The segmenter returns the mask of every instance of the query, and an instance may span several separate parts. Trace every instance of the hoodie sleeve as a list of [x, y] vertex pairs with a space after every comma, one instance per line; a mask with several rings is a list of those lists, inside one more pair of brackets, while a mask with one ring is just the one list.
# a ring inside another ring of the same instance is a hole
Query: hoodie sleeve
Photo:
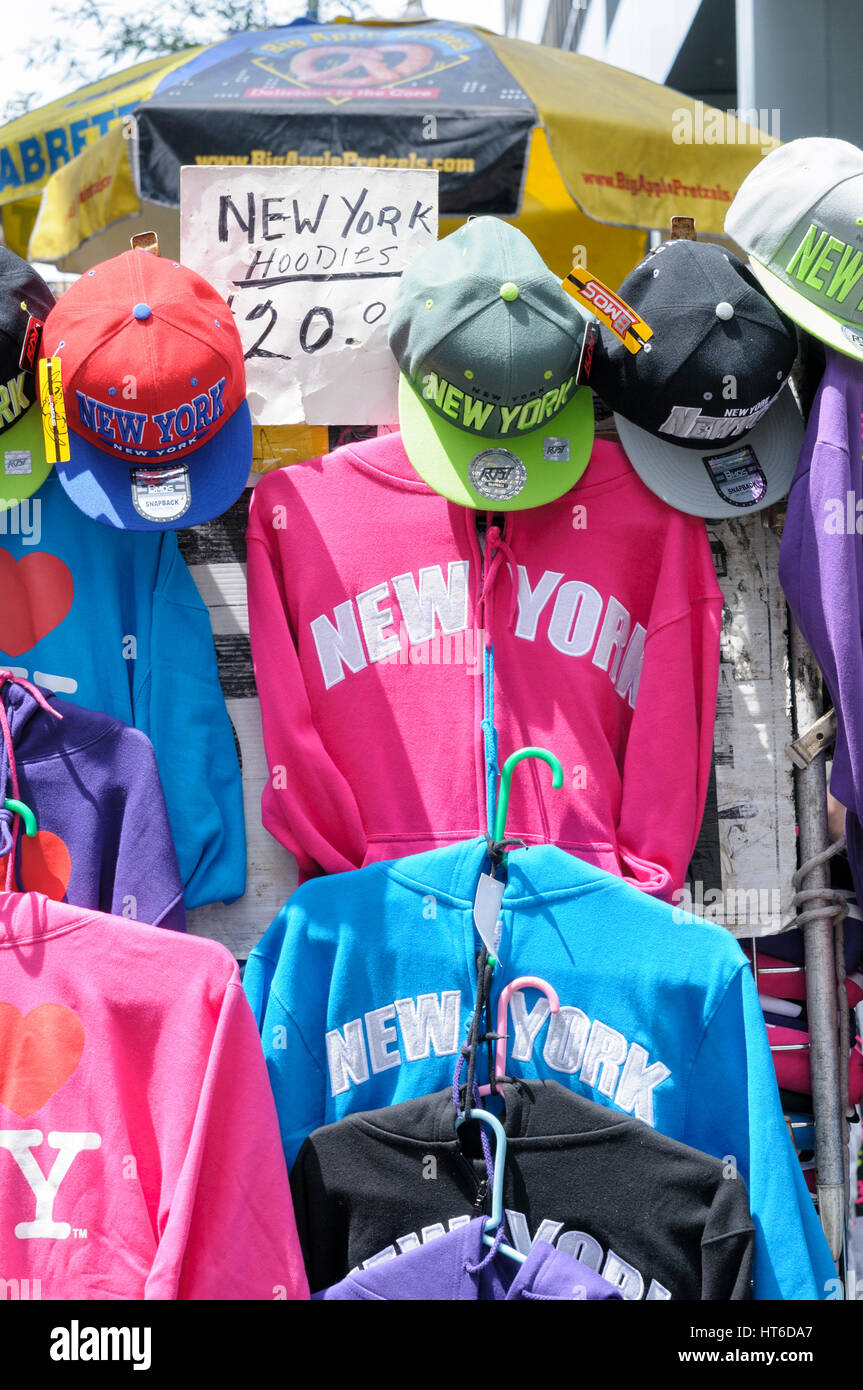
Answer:
[[748, 1197], [742, 1177], [733, 1169], [723, 1169], [701, 1240], [702, 1260], [701, 1301], [744, 1301], [751, 1299], [754, 1241], [754, 1230], [750, 1215]]
[[644, 643], [644, 656], [624, 759], [618, 841], [623, 877], [639, 888], [668, 901], [682, 885], [700, 830], [713, 758], [713, 737], [718, 685], [722, 600], [704, 522], [688, 516], [670, 530]]
[[154, 595], [149, 651], [137, 663], [143, 672], [134, 692], [135, 725], [148, 735], [154, 747], [185, 892], [186, 907], [190, 909], [207, 903], [235, 900], [245, 892], [245, 832], [241, 777], [234, 735], [221, 689], [209, 617], [172, 533], [165, 534]]
[[111, 904], [103, 909], [115, 915], [174, 930], [185, 931], [185, 909], [182, 883], [161, 783], [152, 746], [146, 736], [138, 730], [123, 727], [115, 755], [119, 772], [114, 803], [106, 819], [115, 837], [112, 856], [113, 880], [111, 887]]
[[363, 864], [368, 844], [353, 790], [325, 749], [314, 723], [289, 613], [279, 540], [281, 533], [273, 526], [275, 507], [268, 477], [253, 492], [247, 538], [247, 572], [250, 630], [255, 677], [261, 705], [264, 743], [269, 771], [262, 798], [262, 821], [269, 832], [296, 856], [301, 882], [318, 874], [348, 871]]
[[216, 1024], [190, 1135], [181, 1137], [187, 1145], [145, 1290], [147, 1300], [306, 1300], [309, 1294], [295, 1223], [288, 1176], [279, 1141], [276, 1117], [259, 1039], [234, 966]]
[[683, 1142], [714, 1155], [738, 1171], [746, 1187], [755, 1230], [753, 1297], [758, 1300], [825, 1300], [836, 1278], [836, 1270], [785, 1125], [763, 1018], [751, 972], [745, 964], [736, 971], [706, 1027], [693, 1064], [687, 1088], [688, 1102]]

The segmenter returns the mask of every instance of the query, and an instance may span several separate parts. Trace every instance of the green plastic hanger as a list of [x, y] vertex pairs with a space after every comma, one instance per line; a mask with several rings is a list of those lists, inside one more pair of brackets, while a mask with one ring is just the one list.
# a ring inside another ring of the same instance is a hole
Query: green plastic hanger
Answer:
[[20, 816], [24, 824], [25, 836], [32, 838], [37, 834], [37, 824], [35, 815], [30, 808], [20, 801], [8, 798], [4, 802], [4, 808]]
[[493, 827], [493, 839], [499, 842], [505, 839], [505, 831], [513, 772], [518, 763], [527, 758], [534, 758], [544, 761], [552, 768], [553, 774], [552, 787], [559, 790], [563, 784], [563, 768], [557, 757], [549, 751], [539, 747], [528, 746], [514, 752], [507, 758], [501, 773]]

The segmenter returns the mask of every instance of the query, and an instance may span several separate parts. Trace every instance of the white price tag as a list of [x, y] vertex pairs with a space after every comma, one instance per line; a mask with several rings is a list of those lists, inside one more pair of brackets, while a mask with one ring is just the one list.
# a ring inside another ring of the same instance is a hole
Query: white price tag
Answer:
[[493, 878], [484, 872], [480, 877], [475, 898], [473, 913], [475, 925], [491, 957], [496, 959], [500, 942], [502, 927], [499, 915], [505, 885], [504, 880]]

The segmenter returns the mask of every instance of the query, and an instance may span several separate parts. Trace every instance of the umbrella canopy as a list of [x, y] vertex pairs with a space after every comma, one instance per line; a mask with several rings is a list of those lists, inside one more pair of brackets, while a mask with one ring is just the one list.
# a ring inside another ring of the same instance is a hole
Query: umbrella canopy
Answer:
[[[62, 260], [83, 243], [93, 262], [106, 254], [96, 234], [118, 218], [143, 207], [143, 221], [179, 204], [179, 174], [182, 164], [313, 164], [437, 168], [443, 234], [470, 214], [488, 212], [515, 219], [552, 266], [565, 274], [576, 246], [595, 273], [617, 284], [642, 251], [644, 237], [636, 230], [666, 225], [673, 214], [694, 215], [701, 234], [721, 233], [726, 209], [743, 178], [775, 141], [669, 89], [582, 56], [504, 38], [462, 25], [435, 21], [316, 24], [305, 21], [278, 29], [242, 34], [199, 50], [142, 65], [0, 129], [0, 199], [7, 242], [34, 258]], [[131, 114], [134, 139], [124, 142], [110, 127]]]

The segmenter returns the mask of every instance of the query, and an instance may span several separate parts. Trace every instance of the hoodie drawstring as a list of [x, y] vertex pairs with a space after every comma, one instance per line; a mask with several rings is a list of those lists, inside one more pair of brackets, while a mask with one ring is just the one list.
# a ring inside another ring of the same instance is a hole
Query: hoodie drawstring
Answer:
[[12, 735], [4, 700], [2, 696], [4, 686], [8, 683], [17, 684], [27, 691], [46, 712], [61, 720], [63, 716], [53, 708], [37, 686], [25, 679], [14, 675], [9, 670], [0, 670], [0, 727], [2, 731], [3, 747], [0, 751], [0, 859], [7, 856], [5, 883], [5, 892], [15, 891], [15, 867], [20, 818], [4, 807], [7, 780], [11, 783], [12, 799], [21, 800]]
[[490, 526], [487, 533], [487, 545], [492, 557], [485, 574], [479, 598], [484, 617], [484, 608], [486, 597], [490, 592], [504, 559], [508, 560], [507, 569], [510, 585], [510, 601], [507, 625], [512, 628], [517, 609], [518, 591], [517, 565], [513, 550], [503, 537], [501, 530], [498, 526]]

